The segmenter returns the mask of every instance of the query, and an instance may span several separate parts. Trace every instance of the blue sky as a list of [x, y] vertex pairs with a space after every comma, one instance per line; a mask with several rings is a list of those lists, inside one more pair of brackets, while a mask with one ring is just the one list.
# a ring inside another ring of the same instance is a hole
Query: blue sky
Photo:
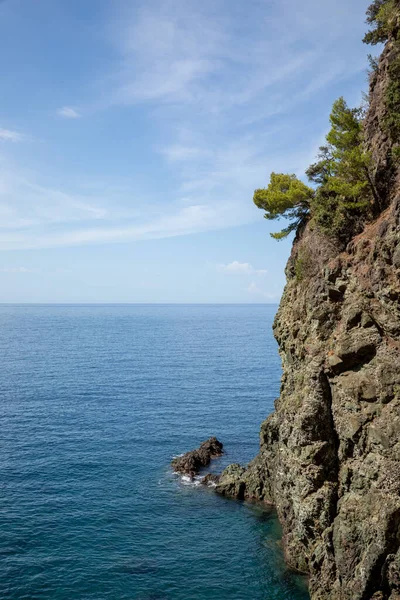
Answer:
[[266, 221], [252, 202], [253, 189], [267, 185], [270, 171], [289, 172], [302, 176], [326, 134], [331, 104], [342, 94], [352, 106], [359, 103], [366, 86], [367, 48], [362, 43], [367, 2], [362, 0], [241, 0], [98, 0], [86, 3], [81, 0], [3, 0], [0, 4], [0, 54], [2, 58], [2, 91], [0, 108], [0, 302], [277, 302], [284, 286], [284, 268], [290, 249], [290, 240], [276, 243], [268, 234], [280, 226]]

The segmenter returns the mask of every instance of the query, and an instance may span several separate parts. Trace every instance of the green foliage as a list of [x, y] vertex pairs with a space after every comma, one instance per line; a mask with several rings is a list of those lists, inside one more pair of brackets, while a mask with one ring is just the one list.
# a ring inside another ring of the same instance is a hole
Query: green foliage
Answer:
[[373, 55], [369, 53], [367, 57], [370, 69], [369, 74], [371, 76], [375, 75], [377, 73], [379, 66], [379, 57], [373, 56]]
[[400, 4], [399, 0], [374, 0], [367, 10], [367, 23], [373, 27], [370, 30], [365, 36], [363, 41], [368, 44], [376, 45], [376, 44], [386, 42], [389, 38], [391, 36], [397, 37], [400, 21]]
[[317, 162], [310, 166], [306, 173], [309, 179], [323, 188], [323, 192], [333, 192], [344, 195], [348, 198], [357, 198], [360, 193], [360, 184], [365, 184], [365, 168], [368, 164], [370, 159], [363, 149], [362, 138], [362, 124], [363, 110], [349, 108], [343, 98], [339, 98], [334, 104], [330, 117], [331, 128], [326, 137], [326, 145], [321, 146]]
[[265, 218], [272, 220], [280, 219], [282, 217], [287, 219], [292, 222], [285, 228], [278, 233], [270, 234], [276, 239], [282, 239], [298, 228], [307, 219], [309, 211], [310, 203], [314, 195], [314, 190], [307, 186], [294, 175], [271, 173], [270, 182], [267, 188], [258, 189], [254, 192], [254, 196], [253, 200], [257, 207], [265, 211]]
[[[309, 220], [312, 227], [316, 227], [344, 244], [364, 222], [382, 209], [383, 203], [374, 182], [374, 167], [371, 154], [364, 147], [363, 121], [366, 111], [362, 108], [350, 108], [342, 97], [334, 103], [330, 117], [331, 128], [326, 137], [326, 144], [320, 147], [316, 162], [307, 169], [306, 174], [313, 187], [308, 187], [294, 175], [272, 173], [269, 187], [254, 191], [254, 203], [265, 212], [265, 218], [274, 220], [282, 217], [288, 219], [290, 225], [272, 236], [280, 240]], [[392, 59], [388, 67], [389, 81], [385, 94], [386, 114], [384, 125], [390, 136], [392, 144], [391, 156], [393, 163], [400, 163], [400, 0], [373, 0], [367, 11], [367, 19], [370, 29], [364, 38], [364, 42], [373, 45], [391, 40]], [[369, 54], [370, 75], [374, 76], [379, 68], [379, 60]], [[299, 259], [295, 269], [304, 270], [304, 261]]]
[[317, 192], [313, 207], [313, 216], [312, 225], [316, 227], [330, 236], [340, 238], [348, 226], [350, 217], [349, 213], [341, 203], [339, 197], [332, 193], [328, 193], [321, 189]]
[[[365, 35], [364, 42], [371, 44], [375, 44], [385, 42], [390, 38], [393, 43], [394, 60], [393, 57], [388, 68], [389, 82], [385, 94], [385, 98], [386, 116], [384, 120], [384, 126], [386, 130], [390, 135], [392, 143], [398, 142], [400, 138], [400, 23], [400, 0], [375, 0], [369, 7], [367, 13], [367, 21], [373, 28]], [[370, 65], [372, 69], [372, 74], [377, 71], [378, 65], [377, 60], [369, 56]]]
[[328, 144], [332, 147], [334, 152], [338, 153], [347, 151], [358, 146], [360, 142], [360, 137], [362, 113], [361, 109], [356, 108], [354, 109], [349, 108], [343, 97], [341, 97], [334, 102], [330, 118], [331, 129], [326, 137]]
[[372, 179], [369, 175], [372, 160], [370, 154], [364, 151], [363, 145], [362, 110], [349, 108], [344, 99], [340, 97], [334, 104], [330, 118], [331, 128], [326, 137], [327, 144], [321, 147], [317, 162], [309, 167], [306, 175], [318, 186], [312, 205], [312, 214], [315, 224], [325, 232], [339, 238], [344, 236], [354, 218], [359, 215], [368, 211], [374, 200], [374, 192]]
[[[400, 30], [400, 0], [374, 0], [367, 10], [367, 21], [373, 28], [365, 35], [364, 42], [371, 44], [375, 44], [385, 42], [390, 38], [394, 43], [395, 58], [391, 61], [388, 69], [389, 81], [385, 94], [386, 116], [384, 122], [384, 127], [390, 135], [392, 143], [396, 143], [400, 138]], [[370, 65], [372, 70], [372, 74], [377, 71], [378, 65], [377, 60], [369, 56]]]
[[389, 67], [389, 82], [385, 94], [386, 116], [384, 122], [384, 126], [390, 135], [392, 142], [396, 142], [400, 141], [400, 49], [399, 47], [397, 55]]
[[307, 250], [303, 248], [299, 253], [297, 259], [295, 263], [295, 272], [296, 280], [299, 282], [303, 281], [309, 273], [311, 267], [312, 261], [311, 256]]
[[391, 153], [391, 157], [393, 162], [397, 165], [399, 165], [400, 163], [400, 146], [396, 145], [398, 146], [393, 147]]
[[307, 186], [294, 175], [272, 174], [268, 188], [255, 190], [254, 201], [257, 206], [265, 211], [265, 218], [270, 219], [287, 218], [290, 222], [288, 226], [280, 232], [272, 236], [280, 240], [311, 218], [312, 225], [342, 241], [353, 231], [355, 222], [370, 212], [372, 205], [380, 204], [370, 176], [371, 156], [363, 149], [362, 109], [350, 109], [344, 99], [340, 98], [334, 103], [330, 117], [331, 128], [326, 137], [326, 144], [320, 147], [317, 162], [311, 165], [306, 172], [310, 181], [314, 184], [313, 188]]

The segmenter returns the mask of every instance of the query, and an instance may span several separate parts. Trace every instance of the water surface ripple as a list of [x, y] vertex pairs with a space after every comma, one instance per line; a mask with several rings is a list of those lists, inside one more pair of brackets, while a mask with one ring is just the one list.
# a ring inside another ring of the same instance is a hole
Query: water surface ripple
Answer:
[[279, 390], [280, 363], [271, 328], [276, 306], [156, 306], [152, 305], [76, 306], [4, 305], [0, 307], [0, 399], [0, 599], [5, 600], [207, 600], [303, 600], [308, 598], [303, 581], [284, 568], [279, 541], [279, 529], [274, 514], [256, 506], [225, 500], [207, 490], [182, 485], [168, 468], [171, 457], [194, 447], [212, 434], [224, 441], [227, 454], [213, 466], [217, 471], [230, 462], [247, 462], [257, 453], [259, 424], [270, 413]]

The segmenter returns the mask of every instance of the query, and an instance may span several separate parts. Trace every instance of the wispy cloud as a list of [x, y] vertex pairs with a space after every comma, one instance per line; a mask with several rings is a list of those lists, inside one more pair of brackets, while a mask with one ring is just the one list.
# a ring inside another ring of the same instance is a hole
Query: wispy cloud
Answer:
[[[103, 178], [94, 184], [80, 180], [74, 184], [74, 190], [54, 186], [44, 174], [28, 171], [4, 161], [0, 173], [0, 249], [4, 250], [69, 246], [126, 242], [146, 239], [165, 238], [234, 227], [254, 222], [261, 217], [251, 201], [254, 186], [264, 183], [265, 172], [273, 166], [253, 138], [248, 137], [208, 151], [201, 145], [187, 146], [195, 149], [199, 157], [191, 162], [182, 156], [184, 146], [171, 155], [180, 167], [181, 186], [167, 197], [155, 193], [149, 184], [149, 190], [134, 189], [129, 185], [118, 185], [118, 181]], [[262, 274], [263, 269], [255, 269], [250, 265], [235, 260], [231, 265], [222, 265], [229, 272], [245, 272], [249, 275]], [[280, 160], [297, 165], [302, 161], [301, 155], [291, 155], [285, 150]], [[274, 159], [276, 166], [278, 158], [275, 154]]]
[[184, 161], [197, 160], [208, 156], [210, 154], [206, 149], [192, 146], [184, 145], [177, 143], [170, 146], [164, 148], [159, 151], [170, 162], [180, 162]]
[[6, 230], [19, 232], [24, 229], [33, 229], [39, 227], [50, 227], [58, 224], [73, 225], [82, 221], [96, 221], [107, 218], [107, 209], [99, 205], [99, 198], [82, 194], [74, 194], [59, 190], [45, 183], [40, 182], [41, 176], [14, 167], [3, 161], [0, 177], [0, 232]]
[[[232, 7], [224, 0], [198, 2], [188, 0], [184, 3], [171, 0], [156, 0], [150, 4], [115, 2], [115, 12], [111, 16], [111, 38], [120, 56], [120, 60], [104, 83], [112, 93], [105, 92], [111, 104], [133, 104], [158, 101], [174, 107], [178, 104], [195, 107], [197, 111], [209, 114], [218, 114], [251, 106], [254, 120], [264, 114], [272, 114], [307, 98], [315, 89], [329, 85], [335, 78], [351, 74], [363, 68], [355, 56], [353, 61], [346, 61], [337, 50], [337, 42], [346, 43], [346, 33], [350, 34], [360, 10], [359, 6], [350, 7], [346, 0], [338, 0], [334, 16], [324, 3], [313, 0], [306, 0], [300, 11], [295, 0], [285, 0], [279, 3], [252, 2], [249, 15], [249, 7], [237, 3]], [[244, 24], [239, 35], [237, 28], [238, 22]]]
[[[87, 73], [88, 84], [83, 92], [79, 77], [72, 97], [77, 99], [77, 106], [62, 106], [54, 114], [66, 119], [77, 119], [93, 110], [109, 110], [103, 119], [110, 131], [124, 128], [127, 138], [132, 140], [132, 165], [120, 167], [117, 160], [107, 162], [107, 144], [88, 152], [86, 167], [96, 173], [99, 164], [112, 166], [104, 184], [92, 190], [69, 156], [76, 155], [67, 148], [64, 182], [42, 173], [28, 173], [22, 168], [2, 168], [0, 172], [0, 248], [5, 249], [50, 247], [168, 237], [242, 225], [255, 221], [261, 217], [251, 201], [254, 189], [266, 184], [270, 172], [283, 170], [302, 174], [310, 162], [310, 150], [322, 136], [324, 125], [314, 123], [314, 113], [305, 117], [299, 109], [312, 100], [321, 112], [318, 94], [361, 69], [360, 50], [347, 61], [346, 40], [354, 38], [354, 17], [360, 10], [361, 1], [338, 0], [333, 14], [326, 2], [305, 0], [300, 10], [296, 0], [273, 2], [250, 1], [251, 10], [240, 1], [214, 0], [155, 0], [149, 3], [142, 1], [117, 0], [106, 3], [109, 12], [99, 26], [97, 38], [113, 46], [102, 46], [104, 61], [96, 62], [96, 73]], [[229, 273], [242, 273], [257, 280], [262, 271], [245, 262], [220, 266]], [[22, 134], [0, 128], [0, 141], [21, 141]], [[118, 193], [118, 173], [124, 177], [124, 168], [133, 172], [128, 185]], [[10, 155], [24, 149], [7, 145]], [[49, 172], [54, 173], [52, 159], [49, 155]], [[22, 153], [20, 164], [26, 164]]]
[[253, 281], [252, 281], [248, 287], [247, 286], [246, 290], [250, 295], [261, 298], [269, 300], [277, 300], [280, 296], [280, 292], [272, 293], [274, 292], [268, 292], [262, 289]]
[[225, 54], [223, 46], [224, 34], [220, 16], [216, 15], [212, 21], [199, 9], [199, 5], [190, 0], [184, 5], [166, 1], [149, 6], [126, 4], [122, 10], [114, 15], [113, 40], [121, 56], [120, 66], [115, 76], [116, 86], [110, 100], [114, 103], [128, 104], [156, 100], [166, 102], [190, 102], [196, 100], [196, 96], [209, 75], [218, 71], [221, 64], [220, 53]]
[[228, 264], [221, 264], [217, 265], [217, 271], [243, 275], [266, 275], [268, 270], [262, 269], [258, 269], [254, 268], [251, 264], [247, 263], [242, 263], [238, 261], [234, 261]]
[[0, 250], [45, 248], [83, 245], [90, 244], [128, 242], [150, 239], [167, 238], [213, 230], [221, 228], [221, 222], [226, 227], [240, 225], [240, 218], [231, 205], [220, 204], [214, 208], [208, 205], [194, 205], [175, 210], [165, 217], [155, 217], [144, 220], [121, 218], [115, 223], [107, 221], [101, 226], [92, 222], [88, 227], [84, 221], [73, 228], [58, 227], [52, 231], [46, 224], [32, 223], [25, 230], [21, 226], [8, 232], [4, 230], [0, 236]]
[[18, 142], [23, 140], [24, 139], [24, 135], [18, 132], [0, 128], [0, 140], [14, 142]]
[[32, 269], [31, 269], [21, 266], [19, 267], [4, 267], [0, 268], [0, 273], [7, 273], [20, 274], [35, 273], [39, 271]]
[[77, 119], [81, 117], [81, 115], [77, 110], [73, 108], [68, 106], [65, 106], [57, 110], [57, 112], [58, 116], [69, 119]]
[[234, 199], [211, 204], [206, 198], [190, 196], [183, 201], [170, 201], [167, 206], [161, 201], [149, 201], [143, 192], [135, 198], [130, 187], [118, 186], [116, 182], [108, 183], [104, 180], [93, 186], [83, 186], [77, 191], [67, 191], [53, 187], [42, 174], [24, 170], [3, 160], [0, 175], [0, 249], [4, 250], [71, 246], [100, 243], [112, 243], [179, 236], [239, 225], [249, 219], [242, 205]]

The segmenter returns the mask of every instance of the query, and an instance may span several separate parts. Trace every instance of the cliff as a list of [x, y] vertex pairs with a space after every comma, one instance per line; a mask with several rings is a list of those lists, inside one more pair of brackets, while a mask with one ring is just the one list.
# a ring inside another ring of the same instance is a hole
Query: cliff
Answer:
[[393, 55], [393, 44], [389, 41], [381, 57], [378, 68], [371, 81], [370, 108], [365, 120], [366, 143], [374, 158], [376, 184], [385, 200], [381, 214], [339, 251], [337, 245], [308, 225], [296, 238], [286, 271], [287, 283], [274, 325], [283, 365], [281, 392], [275, 411], [261, 426], [260, 454], [246, 468], [232, 464], [221, 476], [216, 490], [223, 495], [261, 500], [275, 506], [282, 526], [285, 555], [290, 566], [310, 575], [310, 595], [313, 600], [333, 600], [400, 599], [400, 185], [396, 167], [391, 157], [392, 142], [383, 125], [385, 117], [384, 95], [388, 84], [388, 73]]

